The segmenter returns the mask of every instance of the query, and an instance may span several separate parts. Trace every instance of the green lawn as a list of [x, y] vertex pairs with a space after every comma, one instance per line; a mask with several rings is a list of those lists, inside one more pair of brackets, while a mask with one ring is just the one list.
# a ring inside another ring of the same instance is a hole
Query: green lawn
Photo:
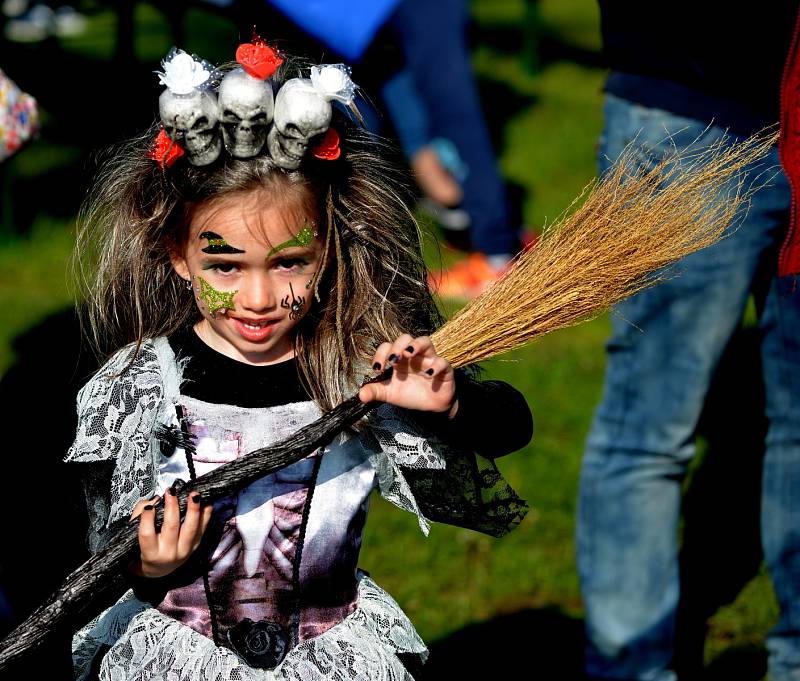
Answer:
[[[532, 508], [519, 529], [500, 541], [455, 528], [435, 525], [428, 540], [421, 536], [414, 519], [376, 498], [363, 549], [363, 566], [396, 597], [418, 626], [423, 636], [444, 652], [450, 639], [474, 630], [485, 644], [476, 657], [511, 657], [528, 664], [531, 678], [552, 664], [554, 678], [569, 678], [576, 667], [581, 606], [574, 563], [573, 530], [578, 472], [584, 437], [600, 394], [608, 320], [603, 318], [557, 334], [485, 366], [488, 375], [510, 381], [525, 393], [534, 412], [537, 432], [532, 443], [522, 452], [499, 462], [502, 470]], [[523, 0], [472, 0], [473, 13], [479, 28], [473, 61], [483, 89], [496, 95], [486, 101], [487, 113], [498, 131], [500, 163], [505, 176], [525, 190], [524, 218], [533, 228], [551, 223], [594, 175], [594, 148], [599, 131], [603, 70], [594, 64], [599, 44], [597, 11], [592, 0], [542, 0], [534, 17]], [[70, 302], [66, 263], [72, 240], [74, 218], [42, 212], [27, 237], [5, 236], [0, 244], [0, 372], [13, 363], [12, 341], [17, 335]], [[720, 610], [711, 620], [705, 654], [712, 678], [754, 681], [762, 677], [764, 636], [777, 612], [767, 578], [762, 574], [748, 585], [734, 603]], [[77, 150], [45, 129], [43, 138], [6, 166], [6, 181], [55, 169], [70, 169], [78, 157]], [[229, 26], [195, 8], [187, 19], [188, 48], [215, 59], [223, 44], [236, 45]], [[161, 57], [171, 44], [162, 16], [148, 4], [137, 7], [138, 36], [134, 47], [140, 59], [151, 62]], [[113, 51], [113, 15], [97, 5], [89, 35], [64, 43], [63, 48], [82, 58], [109, 59]], [[508, 641], [515, 641], [519, 649], [505, 656]], [[533, 46], [542, 43], [541, 55]]]

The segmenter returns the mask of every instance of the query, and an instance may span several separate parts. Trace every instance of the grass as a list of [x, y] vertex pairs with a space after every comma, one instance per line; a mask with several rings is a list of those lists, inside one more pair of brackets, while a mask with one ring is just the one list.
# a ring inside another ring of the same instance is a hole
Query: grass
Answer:
[[12, 340], [39, 321], [71, 303], [66, 268], [66, 257], [72, 248], [73, 240], [71, 225], [45, 219], [38, 221], [28, 239], [7, 241], [0, 244], [0, 327], [3, 333], [3, 341], [0, 345], [0, 368], [8, 367], [13, 360]]
[[[434, 526], [429, 539], [422, 537], [414, 519], [376, 498], [364, 543], [361, 563], [402, 604], [427, 640], [440, 643], [475, 623], [489, 622], [513, 612], [555, 613], [556, 621], [570, 623], [582, 615], [574, 558], [573, 532], [578, 473], [585, 434], [600, 394], [608, 320], [604, 318], [558, 333], [485, 367], [487, 375], [512, 382], [525, 394], [534, 411], [537, 431], [533, 441], [523, 452], [499, 461], [500, 468], [532, 508], [519, 529], [500, 541], [448, 526]], [[524, 220], [535, 228], [553, 221], [595, 174], [594, 150], [601, 123], [601, 89], [604, 72], [591, 61], [599, 46], [598, 18], [594, 0], [541, 0], [534, 16], [524, 0], [473, 0], [472, 9], [479, 28], [473, 63], [482, 86], [504, 96], [487, 99], [487, 113], [497, 128], [500, 166], [507, 179], [525, 189]], [[12, 339], [68, 302], [65, 265], [72, 239], [73, 221], [41, 213], [27, 237], [6, 236], [0, 244], [0, 373], [13, 362]], [[763, 639], [777, 612], [767, 577], [762, 573], [710, 620], [705, 660], [711, 669], [736, 650], [763, 657]], [[187, 17], [188, 49], [218, 61], [226, 57], [221, 47], [236, 44], [231, 25], [194, 8]], [[139, 59], [154, 63], [172, 45], [162, 15], [149, 4], [139, 3], [136, 10], [137, 32], [135, 50]], [[50, 143], [46, 137], [13, 160], [6, 170], [24, 178], [55, 166], [70, 167], [79, 153], [67, 144]], [[64, 48], [85, 57], [108, 60], [113, 53], [113, 15], [98, 7], [87, 35], [63, 43]], [[520, 649], [537, 657], [548, 653], [537, 641], [546, 640], [548, 631], [533, 631]], [[753, 681], [761, 675], [756, 671], [734, 671], [726, 678]], [[557, 649], [578, 650], [578, 640], [556, 643]], [[541, 38], [542, 55], [530, 49]]]

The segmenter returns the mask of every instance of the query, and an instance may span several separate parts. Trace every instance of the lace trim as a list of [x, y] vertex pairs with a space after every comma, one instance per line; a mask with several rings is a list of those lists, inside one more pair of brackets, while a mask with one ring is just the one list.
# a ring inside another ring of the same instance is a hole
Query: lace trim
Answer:
[[161, 459], [157, 441], [151, 437], [159, 420], [163, 420], [178, 395], [182, 365], [175, 359], [166, 337], [144, 341], [131, 365], [135, 345], [127, 346], [112, 356], [81, 390], [78, 396], [79, 421], [75, 439], [64, 460], [68, 462], [93, 464], [85, 469], [84, 481], [90, 525], [88, 543], [91, 550], [97, 550], [115, 525], [127, 519], [136, 503], [154, 492], [157, 468]]
[[[91, 529], [89, 539], [90, 549], [97, 550], [105, 530], [117, 521], [128, 518], [136, 502], [153, 491], [155, 464], [151, 451], [150, 437], [163, 402], [163, 384], [157, 348], [152, 340], [142, 344], [138, 355], [129, 368], [135, 347], [129, 346], [116, 353], [79, 393], [78, 400], [79, 423], [75, 440], [66, 457], [66, 462], [93, 463], [108, 461], [116, 462], [109, 480], [106, 473], [102, 482], [93, 480], [102, 470], [94, 467], [86, 470], [86, 485]], [[105, 493], [96, 494], [102, 484], [110, 485]]]
[[352, 614], [320, 636], [302, 643], [290, 651], [282, 663], [273, 672], [250, 668], [233, 651], [215, 646], [212, 641], [139, 601], [130, 592], [118, 603], [84, 628], [73, 638], [73, 658], [77, 680], [87, 679], [98, 654], [109, 647], [99, 667], [99, 681], [158, 679], [205, 681], [243, 681], [273, 679], [297, 681], [324, 681], [344, 679], [360, 679], [364, 681], [403, 681], [411, 679], [396, 654], [407, 653], [417, 655], [423, 662], [427, 657], [427, 649], [408, 619], [394, 600], [364, 573], [359, 573], [359, 604]]
[[[427, 535], [430, 527], [429, 520], [456, 525], [498, 537], [502, 536], [518, 525], [527, 512], [528, 506], [507, 483], [493, 462], [474, 453], [451, 446], [425, 432], [407, 411], [384, 405], [375, 411], [370, 418], [370, 428], [362, 432], [362, 440], [372, 452], [370, 460], [377, 473], [380, 492], [386, 499], [400, 508], [416, 514], [423, 533]], [[375, 440], [369, 443], [370, 433]]]

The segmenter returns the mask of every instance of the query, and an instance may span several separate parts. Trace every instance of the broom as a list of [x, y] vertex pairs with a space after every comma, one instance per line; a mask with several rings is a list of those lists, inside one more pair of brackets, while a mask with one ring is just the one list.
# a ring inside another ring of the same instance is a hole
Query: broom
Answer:
[[[457, 368], [515, 349], [547, 333], [593, 318], [617, 302], [669, 275], [666, 267], [721, 238], [728, 227], [741, 215], [754, 189], [745, 185], [744, 168], [763, 157], [778, 137], [774, 135], [754, 137], [730, 147], [720, 142], [700, 152], [686, 152], [663, 159], [648, 170], [641, 167], [630, 147], [602, 180], [590, 183], [570, 208], [586, 200], [572, 213], [567, 212], [546, 231], [532, 250], [519, 255], [505, 276], [431, 335], [437, 352]], [[82, 619], [87, 620], [126, 591], [125, 566], [136, 556], [138, 519], [120, 530], [111, 542], [65, 579], [60, 589], [0, 643], [0, 672], [25, 653], [36, 649], [48, 635]], [[193, 486], [208, 502], [228, 495], [271, 472], [303, 458], [378, 405], [361, 403], [356, 395], [280, 444], [250, 453], [197, 479]], [[185, 489], [178, 491], [182, 514], [185, 510], [187, 498]], [[163, 507], [157, 508], [157, 523], [163, 516]]]

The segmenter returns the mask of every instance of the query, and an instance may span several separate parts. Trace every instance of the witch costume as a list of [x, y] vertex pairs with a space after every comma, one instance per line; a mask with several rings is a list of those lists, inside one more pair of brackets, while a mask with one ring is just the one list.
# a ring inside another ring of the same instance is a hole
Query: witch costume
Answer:
[[[417, 514], [423, 532], [429, 531], [426, 517], [500, 535], [518, 523], [527, 508], [500, 476], [492, 461], [465, 451], [462, 443], [469, 438], [488, 456], [499, 456], [526, 444], [533, 426], [523, 397], [504, 383], [474, 381], [461, 376], [459, 382], [460, 407], [456, 419], [383, 405], [356, 431], [340, 435], [329, 445], [215, 503], [212, 519], [198, 550], [176, 571], [162, 579], [132, 578], [132, 588], [118, 602], [78, 632], [73, 640], [73, 658], [78, 679], [193, 679], [235, 681], [262, 679], [410, 679], [408, 670], [427, 657], [426, 647], [396, 602], [356, 566], [371, 492], [375, 489], [396, 506]], [[250, 366], [216, 353], [190, 329], [119, 351], [80, 392], [78, 435], [65, 460], [84, 465], [92, 550], [97, 550], [121, 523], [126, 523], [136, 503], [181, 480], [189, 480], [253, 450], [277, 443], [321, 415], [302, 386], [294, 359], [269, 366]], [[489, 440], [478, 431], [477, 414], [490, 416], [504, 436]]]

